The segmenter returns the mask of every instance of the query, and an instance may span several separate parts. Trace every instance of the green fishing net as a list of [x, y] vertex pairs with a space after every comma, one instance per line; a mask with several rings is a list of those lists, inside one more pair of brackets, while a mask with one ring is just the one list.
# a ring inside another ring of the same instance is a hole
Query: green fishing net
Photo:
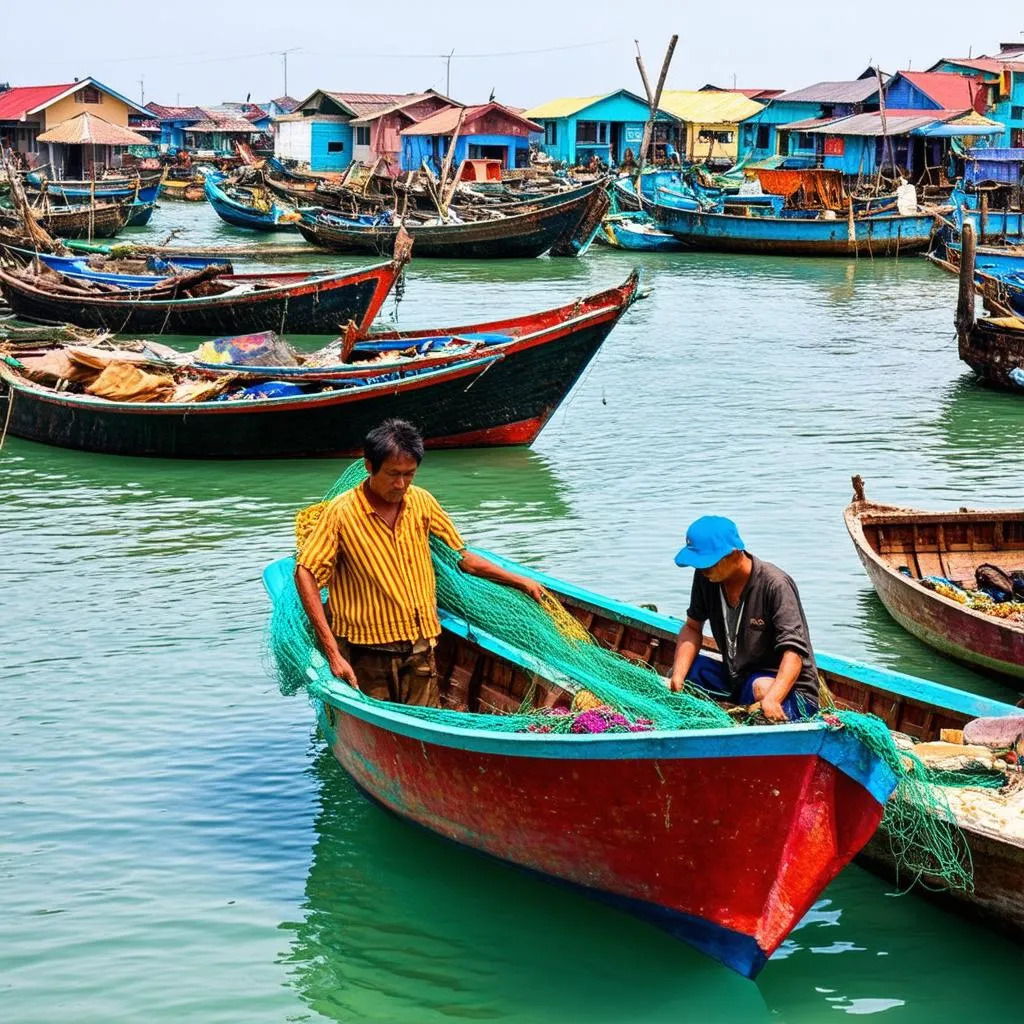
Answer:
[[[439, 606], [466, 621], [471, 632], [487, 633], [510, 648], [528, 669], [575, 696], [571, 710], [536, 707], [529, 692], [515, 713], [484, 714], [446, 708], [402, 707], [403, 715], [454, 727], [503, 732], [537, 732], [552, 733], [739, 728], [744, 724], [694, 687], [673, 694], [655, 670], [603, 647], [552, 597], [540, 605], [519, 591], [464, 573], [457, 567], [461, 556], [435, 538], [430, 539]], [[820, 716], [830, 728], [846, 728], [888, 765], [898, 780], [896, 791], [886, 805], [882, 826], [889, 838], [892, 856], [901, 873], [915, 880], [929, 875], [954, 888], [971, 888], [972, 868], [968, 849], [941, 787], [951, 785], [993, 785], [993, 778], [967, 773], [935, 773], [909, 752], [898, 749], [885, 723], [873, 715], [824, 708]], [[323, 704], [336, 704], [339, 692], [372, 702], [331, 675], [294, 586], [287, 586], [274, 599], [269, 632], [269, 648], [282, 691], [290, 695], [304, 689], [316, 708], [321, 726], [330, 731]], [[326, 502], [361, 482], [367, 476], [361, 460], [350, 467], [324, 497]]]

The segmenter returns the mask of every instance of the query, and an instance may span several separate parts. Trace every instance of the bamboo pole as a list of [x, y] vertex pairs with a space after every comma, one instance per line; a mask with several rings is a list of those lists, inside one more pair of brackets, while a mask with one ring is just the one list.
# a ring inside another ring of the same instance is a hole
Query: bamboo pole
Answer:
[[[671, 61], [678, 41], [678, 35], [674, 34], [671, 38], [664, 59], [656, 88], [652, 93], [637, 40], [635, 40], [637, 51], [636, 61], [647, 96], [649, 107], [649, 116], [644, 128], [638, 165], [641, 172], [647, 161], [647, 155], [651, 142], [658, 108]], [[638, 194], [640, 193], [638, 176]]]
[[440, 178], [440, 211], [442, 218], [447, 218], [450, 197], [448, 193], [448, 177], [454, 157], [456, 146], [465, 119], [466, 107], [461, 107], [450, 145], [443, 161]]

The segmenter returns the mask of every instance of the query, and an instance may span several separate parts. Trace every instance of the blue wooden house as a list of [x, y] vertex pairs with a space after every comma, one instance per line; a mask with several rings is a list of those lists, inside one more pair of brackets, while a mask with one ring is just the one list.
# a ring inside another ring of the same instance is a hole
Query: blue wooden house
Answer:
[[424, 161], [436, 172], [440, 169], [462, 115], [462, 124], [458, 134], [452, 159], [455, 166], [467, 159], [497, 159], [504, 170], [528, 166], [530, 137], [543, 131], [542, 126], [499, 103], [490, 102], [482, 105], [465, 107], [448, 107], [401, 130], [401, 168], [406, 171], [420, 168]]
[[956, 74], [978, 81], [985, 101], [984, 115], [1004, 125], [1004, 132], [1000, 137], [993, 139], [991, 144], [995, 147], [1007, 149], [1024, 149], [1024, 61], [1020, 53], [1013, 52], [1014, 59], [1002, 56], [971, 58], [944, 58], [931, 67], [929, 71]]
[[160, 126], [159, 144], [162, 149], [174, 151], [185, 147], [185, 131], [193, 125], [208, 120], [208, 115], [204, 110], [198, 107], [167, 106], [151, 102], [146, 106]]
[[804, 88], [784, 93], [769, 100], [763, 110], [744, 120], [741, 125], [739, 158], [751, 163], [778, 158], [778, 163], [793, 167], [814, 166], [818, 158], [820, 145], [809, 131], [837, 118], [878, 109], [878, 86], [875, 74], [866, 72], [862, 77], [852, 80], [820, 82]]
[[[524, 116], [542, 126], [543, 136], [540, 147], [552, 160], [572, 166], [585, 165], [593, 155], [608, 165], [621, 164], [629, 149], [638, 158], [649, 110], [647, 102], [639, 96], [623, 88], [615, 92], [599, 96], [551, 100], [525, 111]], [[677, 116], [661, 110], [656, 118], [654, 142], [674, 142], [679, 122]]]
[[359, 114], [358, 110], [344, 100], [340, 94], [317, 89], [299, 104], [293, 112], [274, 118], [273, 123], [275, 157], [285, 161], [291, 161], [317, 172], [340, 172], [345, 170], [353, 160], [354, 133], [350, 122]]

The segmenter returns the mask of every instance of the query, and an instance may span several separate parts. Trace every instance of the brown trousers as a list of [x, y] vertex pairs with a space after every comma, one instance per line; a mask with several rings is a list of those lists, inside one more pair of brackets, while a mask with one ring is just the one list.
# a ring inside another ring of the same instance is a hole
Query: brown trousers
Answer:
[[403, 641], [373, 646], [352, 644], [338, 637], [338, 644], [341, 655], [353, 668], [360, 691], [376, 699], [414, 706], [439, 707], [438, 681], [433, 645], [429, 640]]

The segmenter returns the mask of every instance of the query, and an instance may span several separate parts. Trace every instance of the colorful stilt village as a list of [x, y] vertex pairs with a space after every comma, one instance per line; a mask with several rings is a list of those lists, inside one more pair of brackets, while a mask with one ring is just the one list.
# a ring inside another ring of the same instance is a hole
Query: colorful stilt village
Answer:
[[[265, 873], [243, 899], [274, 945], [235, 948], [229, 974], [290, 964], [288, 1001], [232, 1019], [439, 1020], [462, 1015], [536, 1021], [566, 1019], [563, 1002], [508, 995], [499, 977], [596, 968], [638, 949], [662, 967], [644, 982], [650, 1013], [611, 997], [580, 1012], [600, 1021], [681, 1019], [664, 965], [678, 957], [680, 993], [708, 979], [718, 1008], [700, 1020], [832, 1020], [831, 1010], [940, 1018], [910, 947], [890, 957], [887, 936], [923, 930], [929, 958], [976, 946], [993, 965], [1019, 960], [1024, 934], [1024, 513], [1020, 497], [1024, 364], [1024, 41], [936, 59], [922, 71], [852, 63], [827, 82], [677, 85], [676, 38], [609, 73], [606, 93], [517, 105], [512, 97], [349, 91], [345, 74], [304, 96], [185, 105], [132, 99], [118, 79], [0, 83], [0, 494], [18, 514], [7, 535], [20, 654], [12, 654], [12, 764], [31, 773], [43, 748], [124, 785], [127, 805], [69, 777], [76, 826], [121, 857], [118, 880], [86, 881], [100, 862], [83, 847], [67, 870], [110, 911], [187, 879], [208, 843], [240, 879], [256, 849]], [[116, 833], [158, 774], [155, 750], [171, 765], [199, 765], [197, 778], [169, 776], [136, 835], [170, 827], [183, 860], [139, 894], [128, 880], [144, 867]], [[133, 1018], [87, 994], [82, 960], [57, 1013], [28, 1012], [42, 989], [30, 980], [16, 1020]], [[15, 773], [10, 792], [45, 863], [68, 838], [39, 824], [40, 783]], [[81, 696], [131, 677], [130, 742], [109, 705]], [[831, 994], [829, 965], [871, 948], [857, 977], [867, 994]], [[295, 792], [274, 773], [299, 764], [308, 820], [292, 832]], [[459, 971], [474, 960], [465, 993], [441, 953], [463, 940]], [[416, 932], [437, 957], [426, 967], [401, 943]], [[233, 922], [235, 891], [203, 876]], [[758, 1007], [731, 1017], [722, 1007], [752, 991]], [[180, 947], [195, 964], [217, 956], [192, 938]], [[986, 1017], [1016, 1001], [989, 985]], [[477, 946], [515, 949], [507, 972]], [[46, 924], [74, 943], [75, 913]], [[122, 966], [126, 991], [158, 984]], [[138, 920], [133, 941], [153, 950], [151, 925]], [[237, 815], [253, 814], [245, 842], [231, 832]], [[195, 705], [197, 678], [218, 695]], [[11, 911], [32, 936], [34, 910]], [[297, 893], [273, 888], [294, 869]]]

